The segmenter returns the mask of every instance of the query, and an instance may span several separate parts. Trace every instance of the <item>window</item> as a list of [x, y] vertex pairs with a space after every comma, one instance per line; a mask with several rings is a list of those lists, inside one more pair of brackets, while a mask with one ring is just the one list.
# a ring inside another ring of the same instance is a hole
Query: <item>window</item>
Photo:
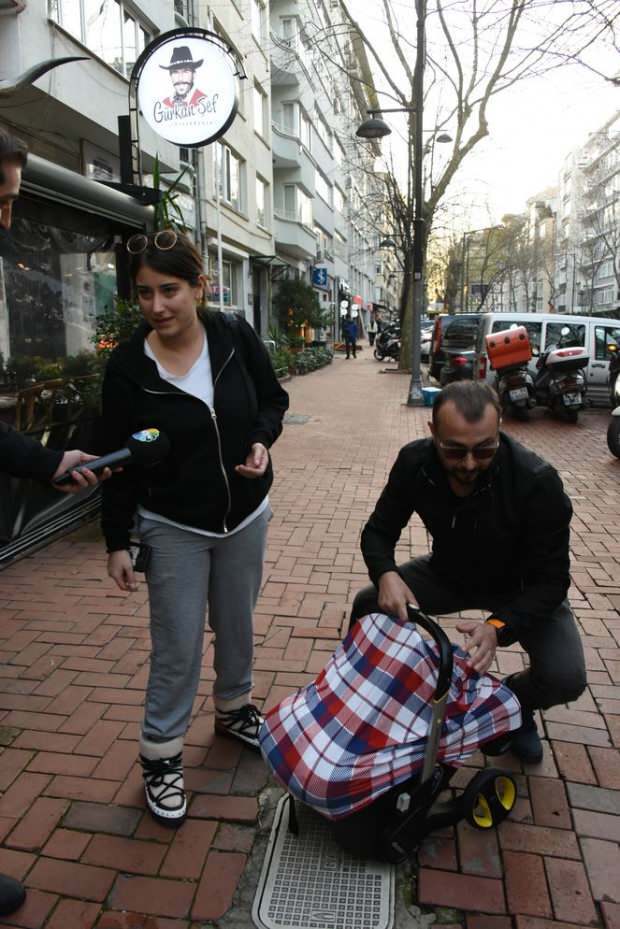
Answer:
[[146, 27], [125, 7], [124, 0], [51, 0], [50, 17], [57, 23], [73, 35], [102, 59], [128, 78], [138, 56], [153, 37]]
[[267, 123], [267, 99], [263, 92], [254, 84], [253, 91], [254, 130], [264, 139], [267, 135], [266, 127]]
[[595, 329], [595, 359], [601, 361], [609, 361], [611, 356], [609, 349], [610, 344], [616, 345], [620, 350], [620, 326], [616, 327], [604, 326], [597, 326]]
[[236, 209], [240, 211], [244, 209], [245, 201], [243, 186], [244, 178], [245, 164], [229, 147], [218, 142], [216, 146], [216, 167], [214, 180], [214, 192], [216, 192], [215, 179], [219, 177], [220, 191], [221, 197]]
[[343, 192], [337, 185], [333, 187], [334, 206], [334, 210], [337, 212], [344, 213], [345, 209], [345, 197]]
[[[226, 307], [237, 306], [239, 302], [239, 277], [242, 267], [240, 263], [227, 260], [222, 260], [221, 302]], [[209, 253], [209, 274], [208, 303], [217, 306], [220, 302], [220, 283], [219, 279], [217, 255]]]
[[281, 107], [282, 117], [282, 127], [284, 131], [292, 135], [297, 135], [297, 127], [296, 123], [297, 111], [297, 104], [293, 103], [282, 103]]
[[267, 184], [257, 174], [256, 179], [256, 220], [259, 225], [266, 227], [267, 225]]
[[331, 206], [332, 201], [331, 186], [321, 172], [317, 171], [315, 173], [315, 188], [316, 192], [324, 201], [327, 205]]
[[303, 110], [300, 110], [300, 136], [302, 144], [306, 147], [308, 151], [312, 151], [311, 140], [311, 122]]
[[312, 228], [313, 224], [312, 198], [307, 195], [296, 185], [289, 184], [284, 186], [284, 209], [286, 218], [291, 219]]
[[[561, 342], [565, 346], [571, 345], [576, 346], [585, 346], [585, 338], [586, 326], [574, 323], [558, 322], [547, 324], [545, 339], [545, 350], [552, 346], [557, 345]], [[565, 335], [561, 334], [564, 327], [570, 331]]]
[[343, 165], [346, 157], [344, 148], [337, 138], [334, 138], [334, 150], [333, 152], [335, 161], [339, 166]]
[[330, 129], [317, 108], [315, 108], [314, 118], [315, 116], [315, 127], [318, 135], [330, 154], [332, 150], [332, 134]]
[[263, 42], [265, 35], [265, 6], [258, 0], [250, 0], [251, 4], [251, 23], [252, 33], [254, 37], [259, 43]]

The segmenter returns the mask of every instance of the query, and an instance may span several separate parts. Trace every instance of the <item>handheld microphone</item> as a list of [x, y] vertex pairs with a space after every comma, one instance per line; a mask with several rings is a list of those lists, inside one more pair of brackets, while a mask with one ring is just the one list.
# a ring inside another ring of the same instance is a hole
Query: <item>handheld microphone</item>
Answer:
[[167, 436], [155, 428], [148, 428], [133, 434], [127, 441], [126, 447], [75, 467], [63, 474], [52, 482], [57, 485], [64, 485], [69, 483], [73, 480], [72, 475], [74, 471], [80, 472], [87, 470], [97, 473], [108, 467], [113, 468], [123, 464], [136, 464], [148, 467], [156, 464], [168, 455], [170, 445]]

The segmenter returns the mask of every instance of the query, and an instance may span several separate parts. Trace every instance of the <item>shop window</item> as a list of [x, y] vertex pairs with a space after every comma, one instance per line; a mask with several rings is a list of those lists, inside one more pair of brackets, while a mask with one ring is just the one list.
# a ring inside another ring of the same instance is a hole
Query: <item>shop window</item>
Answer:
[[[239, 305], [240, 281], [240, 276], [242, 272], [242, 262], [235, 262], [225, 258], [222, 263], [222, 278], [221, 282], [222, 298], [222, 305], [227, 309], [235, 308]], [[209, 253], [209, 281], [208, 304], [215, 308], [220, 306], [220, 287], [217, 254]]]
[[88, 414], [94, 415], [99, 399], [99, 365], [95, 349], [95, 334], [98, 317], [113, 307], [116, 290], [116, 261], [113, 232], [107, 223], [85, 214], [59, 206], [34, 201], [23, 195], [16, 205], [11, 240], [4, 243], [0, 259], [0, 415], [5, 423], [34, 434], [56, 447], [62, 447], [62, 441], [54, 439], [57, 429]]
[[141, 23], [131, 10], [125, 6], [124, 0], [50, 0], [49, 14], [52, 19], [124, 76], [129, 77], [138, 56], [153, 37], [145, 24]]

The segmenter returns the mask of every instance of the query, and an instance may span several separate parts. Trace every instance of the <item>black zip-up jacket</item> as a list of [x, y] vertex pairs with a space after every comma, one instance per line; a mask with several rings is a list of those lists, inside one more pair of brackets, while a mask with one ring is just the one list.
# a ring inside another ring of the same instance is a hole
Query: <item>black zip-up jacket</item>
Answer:
[[47, 448], [29, 436], [21, 433], [9, 427], [5, 424], [0, 423], [0, 471], [8, 473], [16, 477], [36, 479], [42, 481], [50, 480], [58, 468], [64, 452]]
[[122, 448], [130, 434], [152, 426], [163, 432], [170, 441], [170, 451], [165, 460], [150, 468], [130, 465], [102, 485], [102, 525], [108, 551], [127, 549], [134, 515], [138, 504], [169, 519], [198, 528], [220, 533], [233, 529], [257, 508], [266, 495], [273, 480], [271, 461], [263, 477], [251, 480], [235, 473], [234, 466], [244, 463], [253, 443], [259, 442], [269, 448], [281, 433], [283, 416], [288, 406], [288, 395], [277, 380], [267, 350], [250, 325], [241, 319], [210, 311], [200, 314], [206, 331], [214, 385], [214, 408], [211, 412], [204, 402], [160, 378], [155, 363], [144, 354], [144, 340], [150, 328], [142, 323], [129, 341], [117, 347], [109, 359], [104, 380], [100, 453]]
[[508, 626], [506, 638], [513, 639], [535, 628], [536, 622], [545, 621], [566, 596], [569, 585], [569, 525], [573, 510], [556, 469], [502, 432], [498, 451], [489, 469], [481, 475], [472, 494], [464, 499], [452, 493], [432, 439], [414, 441], [402, 448], [375, 508], [362, 533], [362, 552], [372, 580], [376, 585], [383, 572], [397, 570], [393, 552], [402, 530], [416, 511], [432, 538], [431, 564], [437, 575], [452, 589], [463, 593], [469, 602], [491, 596], [502, 605], [494, 611]]

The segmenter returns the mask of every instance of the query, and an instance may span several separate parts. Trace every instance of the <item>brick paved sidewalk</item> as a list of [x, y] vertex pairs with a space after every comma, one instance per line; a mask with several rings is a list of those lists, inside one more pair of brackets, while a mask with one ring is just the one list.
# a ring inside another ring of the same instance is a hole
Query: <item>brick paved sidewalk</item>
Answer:
[[[156, 825], [143, 810], [141, 779], [135, 756], [148, 656], [146, 590], [124, 597], [106, 577], [103, 550], [95, 527], [80, 531], [0, 574], [0, 736], [0, 871], [24, 879], [30, 891], [24, 908], [0, 924], [40, 929], [193, 929], [219, 919], [229, 909], [255, 839], [261, 791], [267, 776], [257, 756], [213, 736], [209, 634], [200, 689], [185, 756], [187, 786], [192, 793], [189, 820], [176, 834]], [[512, 817], [496, 834], [483, 835], [463, 826], [429, 839], [420, 853], [414, 898], [425, 912], [437, 911], [437, 924], [470, 929], [510, 929], [550, 929], [589, 925], [620, 929], [620, 766], [616, 747], [620, 742], [620, 463], [610, 458], [605, 447], [606, 414], [590, 412], [577, 427], [558, 423], [538, 412], [531, 423], [507, 427], [558, 466], [574, 501], [572, 599], [588, 656], [589, 689], [577, 704], [547, 711], [544, 764], [524, 771], [509, 758], [504, 764], [517, 774], [520, 801]], [[367, 581], [357, 539], [400, 445], [426, 433], [426, 413], [402, 406], [408, 380], [398, 374], [383, 374], [366, 350], [355, 360], [336, 359], [331, 368], [291, 381], [291, 412], [300, 416], [274, 448], [276, 479], [265, 582], [256, 616], [256, 697], [268, 706], [312, 678], [339, 640], [352, 594]], [[427, 551], [426, 533], [414, 522], [401, 544], [402, 557]], [[522, 666], [518, 649], [499, 652], [500, 673]], [[443, 623], [456, 635], [454, 617]]]

